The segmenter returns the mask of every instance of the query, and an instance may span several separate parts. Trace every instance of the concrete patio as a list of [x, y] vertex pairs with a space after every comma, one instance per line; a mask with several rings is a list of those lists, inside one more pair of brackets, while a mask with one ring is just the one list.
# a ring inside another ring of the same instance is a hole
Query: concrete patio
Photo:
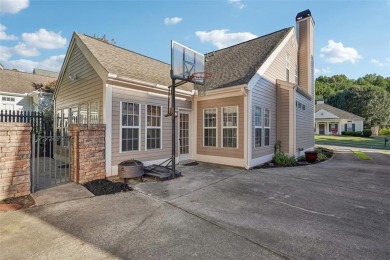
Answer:
[[246, 170], [220, 166], [202, 164], [180, 168], [184, 176], [173, 181], [142, 183], [135, 186], [135, 191], [112, 195], [86, 198], [0, 214], [0, 245], [4, 259], [47, 258], [73, 259], [77, 258], [134, 259], [390, 259], [389, 243], [390, 191], [389, 154], [370, 153], [371, 161], [358, 160], [347, 148], [338, 152], [331, 161], [304, 167]]

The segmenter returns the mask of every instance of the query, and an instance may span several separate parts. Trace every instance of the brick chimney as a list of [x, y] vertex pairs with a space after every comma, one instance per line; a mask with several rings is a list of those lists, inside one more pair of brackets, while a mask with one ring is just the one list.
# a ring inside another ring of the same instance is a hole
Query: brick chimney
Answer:
[[314, 64], [314, 30], [315, 24], [309, 9], [308, 9], [297, 14], [296, 19], [297, 34], [298, 48], [298, 84], [304, 89], [311, 95], [314, 96], [315, 94]]

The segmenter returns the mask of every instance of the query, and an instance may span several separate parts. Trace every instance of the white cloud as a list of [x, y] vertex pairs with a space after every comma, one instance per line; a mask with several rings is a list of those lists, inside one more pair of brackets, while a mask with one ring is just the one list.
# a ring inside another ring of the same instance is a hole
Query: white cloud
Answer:
[[18, 60], [13, 60], [9, 61], [4, 64], [8, 69], [15, 69], [26, 72], [32, 72], [34, 68], [36, 68], [39, 63], [34, 61], [24, 59], [20, 59]]
[[10, 57], [11, 59], [12, 54], [11, 49], [7, 47], [3, 46], [0, 46], [0, 62], [4, 62], [9, 60]]
[[321, 52], [320, 57], [325, 59], [327, 62], [332, 63], [337, 63], [350, 62], [353, 64], [358, 60], [362, 58], [359, 54], [357, 50], [351, 47], [344, 47], [342, 42], [336, 42], [333, 40], [329, 40], [327, 46], [321, 48]]
[[37, 56], [40, 54], [37, 48], [28, 46], [24, 43], [20, 43], [13, 47], [14, 52], [22, 56], [27, 57]]
[[246, 41], [256, 38], [257, 36], [251, 33], [247, 32], [229, 33], [229, 29], [224, 29], [220, 30], [215, 30], [207, 32], [203, 31], [199, 31], [195, 32], [196, 36], [200, 39], [201, 42], [210, 42], [214, 45], [219, 49], [224, 48]]
[[171, 18], [165, 18], [164, 20], [164, 24], [167, 25], [174, 25], [180, 23], [183, 19], [180, 17], [173, 17]]
[[386, 61], [389, 62], [390, 62], [390, 58], [386, 58]]
[[1, 24], [0, 25], [0, 40], [17, 40], [18, 38], [14, 35], [7, 35], [5, 31], [7, 30], [7, 27]]
[[60, 71], [65, 55], [59, 55], [57, 56], [52, 56], [44, 60], [40, 61], [35, 61], [24, 59], [12, 60], [4, 63], [4, 64], [7, 68], [12, 69], [14, 68], [21, 71], [32, 73], [32, 72], [34, 68], [39, 68], [48, 70], [53, 71]]
[[330, 74], [331, 72], [330, 68], [328, 67], [324, 68], [321, 69], [315, 68], [315, 74]]
[[384, 66], [384, 63], [383, 63], [376, 59], [371, 59], [370, 62], [371, 63], [376, 65], [380, 67]]
[[56, 49], [61, 48], [65, 46], [67, 42], [66, 38], [65, 38], [61, 36], [61, 32], [56, 33], [51, 31], [47, 31], [46, 29], [39, 29], [37, 32], [33, 33], [24, 33], [22, 34], [22, 38], [28, 45], [33, 46], [37, 48], [44, 49]]
[[243, 9], [245, 6], [242, 2], [241, 0], [228, 0], [229, 3], [240, 9]]
[[17, 13], [23, 9], [28, 7], [29, 5], [29, 0], [0, 0], [0, 13], [8, 13], [15, 14]]

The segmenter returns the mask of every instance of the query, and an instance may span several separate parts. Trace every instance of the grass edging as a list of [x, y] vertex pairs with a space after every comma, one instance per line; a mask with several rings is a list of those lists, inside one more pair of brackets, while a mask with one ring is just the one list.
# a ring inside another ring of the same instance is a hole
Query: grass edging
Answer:
[[357, 157], [360, 159], [365, 160], [371, 160], [371, 157], [370, 157], [365, 153], [359, 150], [352, 150], [352, 151], [356, 156]]

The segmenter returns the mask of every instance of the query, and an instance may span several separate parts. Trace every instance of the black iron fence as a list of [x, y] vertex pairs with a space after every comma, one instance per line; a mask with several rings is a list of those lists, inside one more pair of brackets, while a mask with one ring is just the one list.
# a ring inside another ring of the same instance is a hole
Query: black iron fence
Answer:
[[46, 136], [52, 134], [53, 126], [53, 122], [49, 118], [45, 117], [42, 112], [32, 111], [25, 111], [5, 110], [0, 110], [0, 122], [7, 122], [26, 123], [30, 123], [32, 128], [31, 134]]

